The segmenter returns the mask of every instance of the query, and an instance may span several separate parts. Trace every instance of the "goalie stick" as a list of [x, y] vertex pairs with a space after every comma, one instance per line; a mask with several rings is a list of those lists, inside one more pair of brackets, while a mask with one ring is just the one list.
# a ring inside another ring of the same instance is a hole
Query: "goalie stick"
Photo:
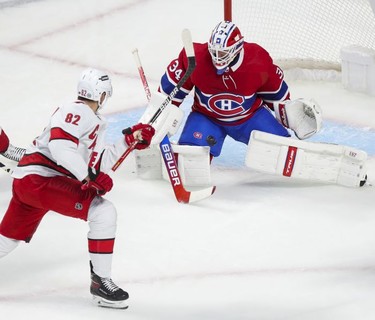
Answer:
[[[159, 145], [170, 181], [176, 197], [177, 201], [181, 203], [190, 203], [204, 199], [213, 194], [216, 188], [215, 186], [204, 188], [199, 190], [187, 191], [183, 185], [176, 160], [170, 142], [169, 137], [166, 135]], [[149, 87], [137, 49], [133, 49], [133, 53], [146, 95], [148, 101], [151, 99], [151, 93]], [[193, 64], [193, 68], [195, 68], [195, 62], [193, 46], [192, 47], [191, 38], [187, 40], [191, 43], [188, 47], [189, 43], [185, 44], [185, 48], [188, 58], [193, 57], [194, 59]], [[159, 111], [158, 116], [154, 115], [150, 122], [155, 122], [160, 113]], [[164, 109], [169, 102], [167, 104], [163, 101]], [[191, 65], [190, 59], [189, 66]]]
[[[188, 66], [186, 71], [184, 75], [180, 80], [172, 91], [163, 102], [153, 116], [149, 122], [150, 126], [154, 123], [161, 113], [175, 96], [186, 81], [190, 76], [194, 70], [196, 65], [195, 55], [193, 46], [191, 36], [190, 30], [184, 29], [182, 32], [182, 39], [187, 56], [188, 60]], [[117, 169], [122, 163], [125, 159], [135, 148], [137, 142], [134, 142], [123, 154], [113, 166], [111, 171], [116, 171]]]

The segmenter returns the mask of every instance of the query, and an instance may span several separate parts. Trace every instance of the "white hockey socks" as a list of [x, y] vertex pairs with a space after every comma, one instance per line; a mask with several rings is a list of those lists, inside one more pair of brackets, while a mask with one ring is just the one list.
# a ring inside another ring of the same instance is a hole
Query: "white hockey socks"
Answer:
[[95, 197], [91, 204], [88, 215], [89, 226], [88, 239], [88, 244], [90, 259], [92, 263], [94, 273], [103, 278], [111, 278], [112, 258], [115, 239], [116, 229], [117, 213], [115, 208], [111, 202], [100, 197]]

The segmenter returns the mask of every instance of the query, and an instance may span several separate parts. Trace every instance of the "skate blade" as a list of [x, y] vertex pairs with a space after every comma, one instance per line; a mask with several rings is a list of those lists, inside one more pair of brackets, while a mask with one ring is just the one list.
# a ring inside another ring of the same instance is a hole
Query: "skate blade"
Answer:
[[120, 309], [126, 309], [128, 308], [128, 304], [126, 300], [122, 301], [113, 301], [107, 300], [101, 297], [95, 296], [93, 296], [93, 301], [97, 306], [105, 308]]

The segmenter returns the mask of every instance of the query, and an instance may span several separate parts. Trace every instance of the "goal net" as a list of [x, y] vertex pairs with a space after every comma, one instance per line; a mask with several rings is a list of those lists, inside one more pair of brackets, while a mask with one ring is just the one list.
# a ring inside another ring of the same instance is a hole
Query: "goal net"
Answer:
[[375, 18], [373, 10], [375, 0], [247, 0], [224, 0], [224, 18], [232, 21], [237, 24], [248, 42], [255, 42], [266, 48], [276, 63], [285, 69], [295, 68], [340, 70], [341, 63], [340, 54], [341, 48], [351, 45], [357, 45], [375, 50]]

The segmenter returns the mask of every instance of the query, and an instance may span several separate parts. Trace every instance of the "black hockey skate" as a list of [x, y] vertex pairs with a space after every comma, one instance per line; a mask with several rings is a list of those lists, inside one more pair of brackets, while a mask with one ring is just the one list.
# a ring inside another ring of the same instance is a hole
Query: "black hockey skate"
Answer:
[[94, 273], [91, 261], [90, 262], [91, 278], [91, 282], [90, 291], [93, 296], [93, 300], [98, 306], [112, 308], [120, 309], [124, 309], [128, 308], [127, 300], [129, 297], [128, 293], [120, 288], [109, 278], [102, 278]]

